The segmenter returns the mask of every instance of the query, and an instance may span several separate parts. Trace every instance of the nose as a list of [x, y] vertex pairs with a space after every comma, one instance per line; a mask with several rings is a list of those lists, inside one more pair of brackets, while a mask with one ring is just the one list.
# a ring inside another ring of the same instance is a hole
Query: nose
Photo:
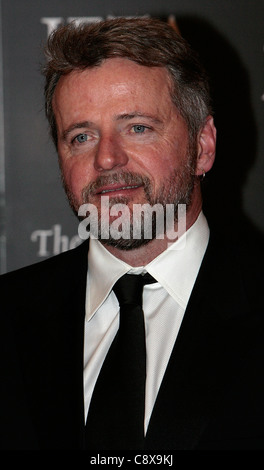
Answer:
[[114, 169], [116, 167], [120, 167], [126, 165], [128, 161], [128, 157], [124, 149], [120, 145], [116, 138], [110, 137], [101, 137], [97, 147], [94, 162], [94, 168], [100, 172]]

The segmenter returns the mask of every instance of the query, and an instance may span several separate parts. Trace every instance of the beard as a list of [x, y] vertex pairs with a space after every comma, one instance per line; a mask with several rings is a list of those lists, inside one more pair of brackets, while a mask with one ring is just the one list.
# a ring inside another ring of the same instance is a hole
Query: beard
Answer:
[[[110, 185], [116, 183], [120, 183], [131, 186], [142, 186], [144, 193], [142, 204], [148, 204], [151, 209], [156, 205], [163, 207], [163, 228], [166, 223], [166, 208], [167, 204], [173, 204], [174, 208], [174, 223], [178, 222], [178, 211], [179, 205], [184, 204], [187, 212], [192, 201], [192, 197], [194, 186], [196, 179], [195, 173], [196, 163], [196, 148], [195, 152], [189, 150], [188, 154], [181, 167], [174, 171], [171, 176], [164, 180], [161, 185], [155, 193], [149, 178], [138, 173], [121, 170], [107, 175], [101, 175], [94, 181], [83, 188], [81, 198], [81, 203], [77, 201], [74, 195], [69, 188], [62, 177], [63, 185], [70, 205], [77, 217], [80, 204], [94, 204], [94, 196], [101, 187]], [[120, 228], [117, 227], [115, 232], [109, 230], [107, 234], [103, 233], [101, 220], [105, 217], [98, 206], [98, 223], [96, 229], [96, 237], [105, 245], [114, 247], [123, 250], [131, 250], [145, 245], [158, 236], [157, 225], [156, 219], [157, 215], [154, 210], [151, 214], [151, 236], [146, 238], [144, 228], [144, 221], [145, 213], [141, 213], [140, 228], [140, 235], [136, 239], [134, 236], [134, 227], [133, 212], [131, 208], [129, 210], [130, 215], [129, 226], [129, 237], [120, 237]], [[109, 196], [109, 209], [117, 204], [120, 204], [128, 206], [131, 201], [129, 197], [122, 196], [116, 197]], [[89, 233], [93, 234], [92, 226]]]

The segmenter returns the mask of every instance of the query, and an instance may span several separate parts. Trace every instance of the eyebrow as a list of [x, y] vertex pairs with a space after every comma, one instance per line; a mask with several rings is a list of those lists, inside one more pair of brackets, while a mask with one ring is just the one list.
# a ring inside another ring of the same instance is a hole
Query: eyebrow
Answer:
[[65, 130], [62, 133], [62, 138], [65, 142], [67, 139], [68, 135], [72, 132], [77, 129], [91, 127], [92, 125], [93, 124], [89, 121], [85, 121], [81, 122], [75, 123], [70, 126]]
[[115, 120], [127, 120], [137, 118], [137, 117], [144, 118], [148, 119], [157, 124], [162, 124], [162, 121], [157, 117], [153, 115], [145, 113], [142, 113], [138, 111], [134, 111], [130, 113], [125, 113], [115, 116]]

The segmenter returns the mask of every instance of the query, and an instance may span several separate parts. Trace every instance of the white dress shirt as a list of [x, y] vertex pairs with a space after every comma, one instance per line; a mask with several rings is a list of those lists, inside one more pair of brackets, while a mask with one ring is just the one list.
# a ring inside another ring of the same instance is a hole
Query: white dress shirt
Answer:
[[147, 360], [146, 396], [145, 413], [145, 431], [147, 429], [153, 406], [181, 324], [209, 239], [209, 229], [205, 216], [201, 212], [195, 223], [191, 226], [184, 236], [171, 245], [162, 253], [147, 265], [135, 268], [116, 258], [96, 239], [91, 239], [88, 257], [88, 267], [86, 301], [85, 334], [84, 349], [84, 386], [85, 418], [87, 415], [92, 393], [102, 364], [113, 339], [118, 329], [119, 321], [119, 305], [112, 288], [116, 281], [126, 273], [139, 274], [148, 272], [159, 282], [144, 286], [143, 299], [143, 307], [145, 320]]

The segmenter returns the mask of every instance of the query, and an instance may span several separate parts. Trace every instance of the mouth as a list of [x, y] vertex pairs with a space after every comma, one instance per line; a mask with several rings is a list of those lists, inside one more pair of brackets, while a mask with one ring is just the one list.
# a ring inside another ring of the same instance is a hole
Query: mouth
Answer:
[[127, 185], [113, 184], [108, 186], [104, 186], [100, 188], [96, 191], [95, 195], [108, 195], [115, 196], [119, 194], [124, 196], [124, 194], [128, 195], [129, 192], [132, 192], [144, 186], [142, 184], [134, 185]]

